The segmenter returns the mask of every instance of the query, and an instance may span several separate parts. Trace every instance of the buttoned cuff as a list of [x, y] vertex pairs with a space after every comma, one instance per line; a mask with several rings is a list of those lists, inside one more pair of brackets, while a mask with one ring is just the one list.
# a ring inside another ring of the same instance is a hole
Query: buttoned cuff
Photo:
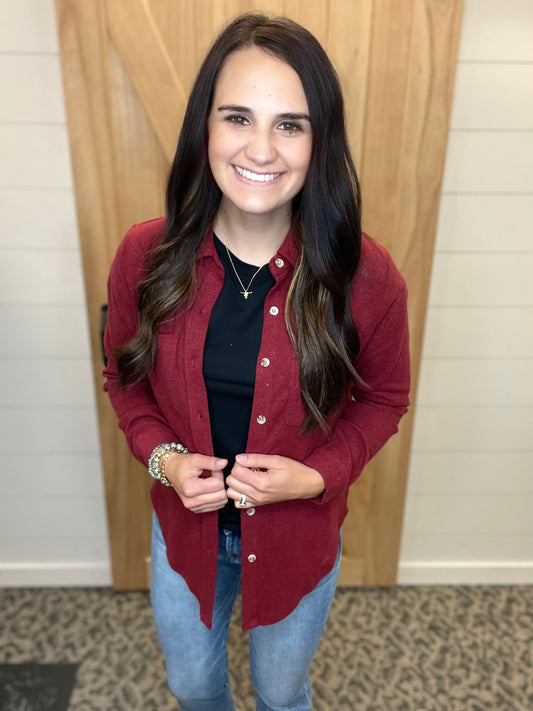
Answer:
[[334, 454], [324, 448], [321, 448], [306, 458], [303, 463], [319, 472], [323, 479], [325, 484], [325, 489], [320, 496], [309, 499], [319, 505], [326, 504], [335, 499], [346, 494], [351, 478], [351, 472], [348, 466], [344, 463]]

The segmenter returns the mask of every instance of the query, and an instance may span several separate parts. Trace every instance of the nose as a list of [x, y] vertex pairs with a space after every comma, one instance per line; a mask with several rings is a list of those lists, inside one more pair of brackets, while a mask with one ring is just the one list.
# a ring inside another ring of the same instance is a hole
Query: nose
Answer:
[[260, 165], [272, 162], [276, 158], [277, 154], [275, 143], [275, 136], [273, 136], [271, 130], [267, 127], [256, 126], [253, 132], [250, 136], [246, 148], [246, 154], [249, 159]]

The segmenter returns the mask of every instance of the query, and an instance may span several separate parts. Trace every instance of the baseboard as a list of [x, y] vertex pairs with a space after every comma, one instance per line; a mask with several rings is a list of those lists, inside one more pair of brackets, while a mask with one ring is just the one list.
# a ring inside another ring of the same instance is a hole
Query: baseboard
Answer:
[[422, 562], [400, 562], [398, 569], [398, 584], [403, 585], [528, 585], [533, 584], [533, 561], [489, 561], [485, 562], [465, 561], [424, 561]]
[[150, 589], [151, 585], [151, 557], [146, 555], [145, 560], [145, 565], [147, 584], [148, 589]]
[[111, 585], [112, 581], [110, 565], [105, 563], [0, 563], [0, 587], [106, 587]]
[[[499, 562], [470, 562], [456, 561], [430, 562], [400, 562], [398, 570], [398, 585], [533, 585], [533, 561]], [[112, 585], [112, 580], [110, 566], [104, 563], [82, 563], [76, 564], [40, 563], [0, 563], [0, 587], [106, 587]]]

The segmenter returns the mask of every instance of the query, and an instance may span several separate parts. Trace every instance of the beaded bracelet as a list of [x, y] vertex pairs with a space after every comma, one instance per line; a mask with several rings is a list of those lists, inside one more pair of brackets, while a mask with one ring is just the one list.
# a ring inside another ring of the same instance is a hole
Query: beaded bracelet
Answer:
[[173, 452], [184, 454], [188, 454], [188, 449], [181, 444], [172, 442], [161, 444], [155, 447], [150, 456], [148, 466], [148, 471], [152, 477], [168, 487], [172, 486], [165, 475], [164, 466], [169, 455]]

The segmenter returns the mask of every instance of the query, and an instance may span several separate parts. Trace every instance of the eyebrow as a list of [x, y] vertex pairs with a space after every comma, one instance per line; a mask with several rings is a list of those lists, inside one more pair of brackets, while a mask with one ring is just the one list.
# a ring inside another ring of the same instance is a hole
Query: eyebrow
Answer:
[[[305, 120], [311, 122], [311, 118], [308, 114], [297, 112], [285, 112], [277, 115], [277, 119], [288, 120]], [[244, 113], [253, 114], [253, 110], [245, 106], [230, 104], [219, 106], [217, 110], [221, 112], [224, 111], [232, 111], [240, 113]]]

